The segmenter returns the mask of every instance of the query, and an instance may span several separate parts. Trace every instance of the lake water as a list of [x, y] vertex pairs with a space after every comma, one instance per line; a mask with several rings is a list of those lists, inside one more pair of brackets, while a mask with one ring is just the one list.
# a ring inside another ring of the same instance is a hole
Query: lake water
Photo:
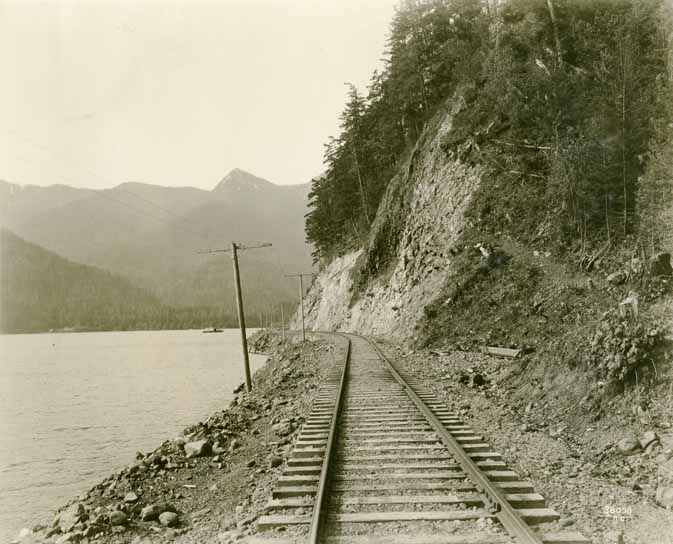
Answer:
[[[0, 543], [13, 538], [21, 528], [49, 519], [52, 511], [70, 498], [83, 492], [112, 472], [132, 462], [136, 451], [147, 451], [175, 436], [186, 426], [198, 422], [217, 410], [224, 408], [233, 397], [232, 390], [244, 380], [239, 331], [230, 329], [218, 334], [204, 334], [199, 331], [152, 331], [0, 335]], [[266, 357], [251, 355], [251, 367], [253, 372], [264, 363]]]

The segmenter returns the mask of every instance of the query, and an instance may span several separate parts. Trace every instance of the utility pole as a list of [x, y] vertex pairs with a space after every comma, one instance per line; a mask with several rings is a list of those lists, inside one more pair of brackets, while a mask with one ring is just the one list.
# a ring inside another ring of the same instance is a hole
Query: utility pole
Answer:
[[312, 277], [316, 274], [310, 273], [299, 273], [297, 274], [285, 275], [285, 277], [298, 277], [299, 279], [300, 308], [301, 313], [302, 329], [302, 341], [306, 341], [305, 330], [304, 308], [303, 299], [303, 277], [308, 276]]
[[283, 304], [281, 302], [280, 307], [281, 326], [282, 332], [282, 337], [285, 342], [286, 338], [284, 317], [284, 315]]
[[249, 357], [247, 343], [246, 329], [241, 287], [238, 259], [238, 250], [243, 250], [273, 246], [271, 243], [264, 243], [252, 246], [247, 246], [231, 241], [231, 249], [220, 249], [199, 251], [199, 253], [210, 253], [231, 252], [232, 256], [235, 282], [235, 287], [237, 307], [238, 319], [240, 331], [244, 363], [246, 389], [248, 392], [252, 391], [252, 386], [249, 362]]

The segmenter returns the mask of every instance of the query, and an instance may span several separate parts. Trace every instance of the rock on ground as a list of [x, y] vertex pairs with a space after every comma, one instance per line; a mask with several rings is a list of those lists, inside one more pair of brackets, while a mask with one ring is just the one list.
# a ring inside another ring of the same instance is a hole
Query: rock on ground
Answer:
[[208, 440], [204, 439], [196, 441], [189, 442], [184, 445], [184, 449], [186, 457], [188, 458], [204, 456], [210, 454], [212, 450], [212, 446]]
[[164, 512], [159, 515], [159, 521], [163, 526], [170, 527], [176, 526], [178, 523], [178, 515], [173, 512]]

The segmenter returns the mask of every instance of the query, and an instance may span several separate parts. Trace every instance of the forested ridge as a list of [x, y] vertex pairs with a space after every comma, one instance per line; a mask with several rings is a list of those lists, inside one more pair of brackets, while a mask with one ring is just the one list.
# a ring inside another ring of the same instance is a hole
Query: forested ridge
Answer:
[[[233, 169], [210, 191], [188, 187], [169, 187], [139, 183], [123, 183], [113, 188], [98, 191], [58, 185], [43, 187], [18, 185], [0, 181], [0, 223], [17, 236], [7, 233], [3, 251], [3, 315], [3, 330], [32, 331], [65, 328], [90, 329], [151, 329], [232, 326], [237, 323], [231, 254], [204, 255], [198, 252], [205, 248], [218, 248], [232, 240], [261, 240], [272, 243], [272, 247], [241, 253], [240, 265], [247, 322], [251, 327], [280, 320], [280, 304], [288, 315], [296, 303], [296, 285], [283, 274], [310, 265], [310, 251], [302, 237], [308, 185], [279, 186], [239, 169]], [[53, 279], [60, 276], [68, 289]]]
[[462, 103], [443, 148], [449, 156], [487, 166], [488, 172], [468, 216], [485, 234], [509, 234], [521, 241], [547, 241], [563, 252], [583, 252], [587, 246], [636, 240], [651, 251], [671, 233], [673, 224], [664, 207], [673, 194], [671, 60], [671, 8], [662, 0], [512, 0], [407, 0], [399, 6], [391, 26], [383, 71], [374, 73], [365, 93], [351, 86], [342, 117], [341, 133], [325, 145], [326, 174], [313, 180], [306, 225], [307, 239], [315, 245], [314, 259], [323, 262], [363, 244], [390, 179], [410, 154], [426, 123], [449, 103]]
[[103, 330], [158, 329], [196, 328], [215, 325], [232, 326], [236, 325], [235, 315], [221, 305], [187, 306], [174, 307], [161, 304], [155, 296], [119, 276], [95, 267], [75, 263], [25, 241], [3, 228], [0, 232], [0, 272], [1, 276], [0, 303], [0, 331], [4, 333], [47, 331], [51, 329]]

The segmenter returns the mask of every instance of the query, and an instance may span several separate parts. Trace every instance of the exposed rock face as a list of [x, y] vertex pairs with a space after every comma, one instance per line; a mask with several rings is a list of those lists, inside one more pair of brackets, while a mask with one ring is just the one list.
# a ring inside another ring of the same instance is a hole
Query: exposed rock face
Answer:
[[[365, 334], [391, 336], [404, 340], [412, 336], [416, 324], [423, 316], [424, 307], [434, 300], [452, 272], [452, 259], [455, 245], [463, 231], [465, 220], [464, 214], [480, 181], [482, 171], [480, 167], [468, 165], [453, 157], [448, 157], [441, 144], [452, 127], [453, 114], [458, 113], [454, 107], [420, 140], [410, 159], [391, 182], [379, 208], [368, 247], [345, 255], [332, 261], [318, 276], [305, 301], [306, 326], [315, 330], [333, 330], [356, 331]], [[352, 274], [358, 260], [364, 258], [385, 235], [389, 218], [387, 214], [392, 202], [399, 201], [402, 192], [408, 201], [403, 215], [397, 252], [389, 274], [370, 282], [356, 302], [351, 305], [353, 281]], [[301, 316], [294, 316], [293, 329], [301, 326]]]

